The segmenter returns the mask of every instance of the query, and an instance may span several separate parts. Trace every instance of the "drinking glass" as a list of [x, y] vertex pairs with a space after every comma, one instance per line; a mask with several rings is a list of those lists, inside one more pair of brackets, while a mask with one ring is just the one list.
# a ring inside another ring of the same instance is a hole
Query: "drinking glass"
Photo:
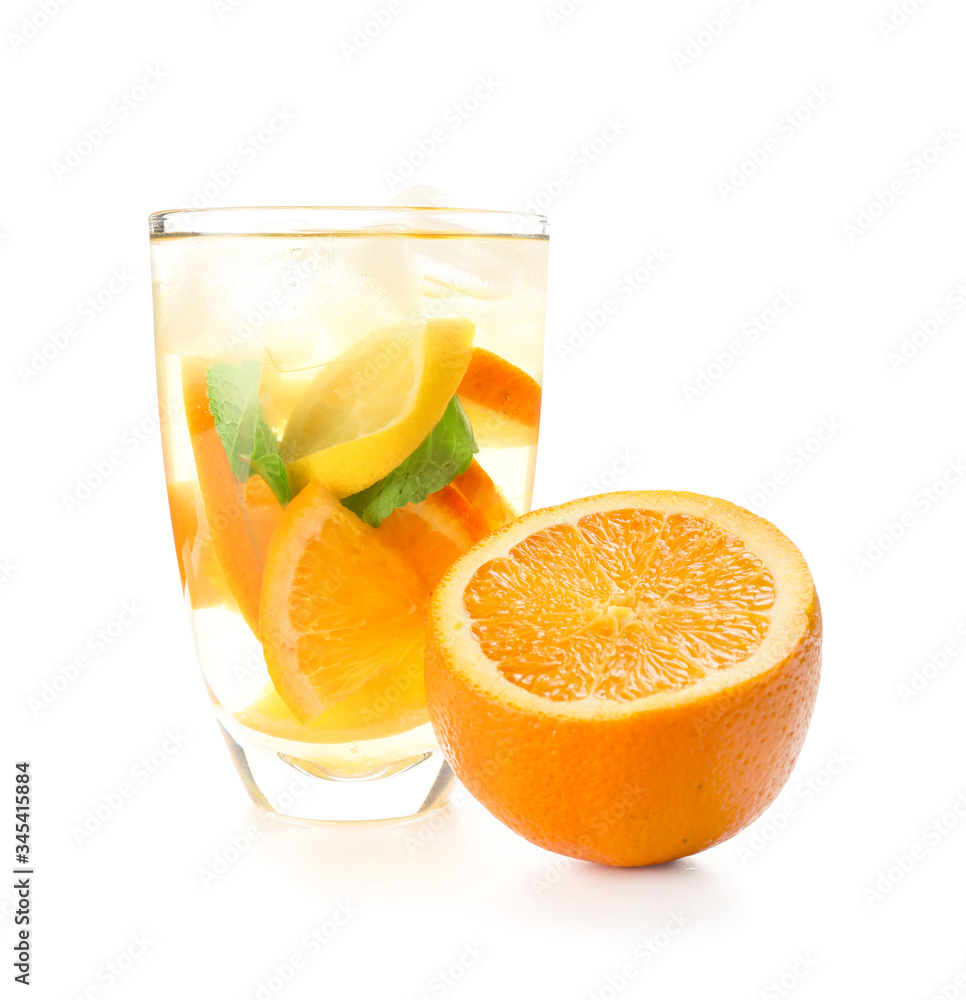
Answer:
[[547, 222], [540, 216], [495, 211], [439, 208], [289, 207], [166, 211], [150, 216], [158, 384], [167, 490], [179, 569], [199, 661], [216, 717], [238, 772], [255, 803], [283, 817], [304, 822], [381, 821], [418, 815], [444, 804], [453, 779], [436, 743], [426, 710], [422, 658], [425, 613], [431, 591], [451, 563], [479, 538], [529, 509], [538, 432], [548, 245]]

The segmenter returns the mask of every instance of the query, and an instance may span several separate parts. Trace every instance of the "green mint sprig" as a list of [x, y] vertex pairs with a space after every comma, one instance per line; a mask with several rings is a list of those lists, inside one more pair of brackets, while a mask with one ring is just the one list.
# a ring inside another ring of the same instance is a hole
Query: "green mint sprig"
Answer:
[[453, 396], [438, 423], [420, 445], [394, 470], [371, 486], [342, 500], [342, 504], [372, 526], [377, 527], [395, 508], [424, 500], [431, 494], [442, 488], [468, 469], [474, 454], [479, 450], [470, 424], [456, 396]]

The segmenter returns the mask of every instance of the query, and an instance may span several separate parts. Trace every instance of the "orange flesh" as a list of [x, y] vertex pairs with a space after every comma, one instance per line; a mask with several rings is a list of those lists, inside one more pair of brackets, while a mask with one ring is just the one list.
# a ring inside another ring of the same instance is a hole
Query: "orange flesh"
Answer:
[[264, 480], [254, 475], [245, 486], [236, 481], [210, 412], [207, 391], [207, 362], [187, 358], [182, 360], [182, 379], [186, 417], [211, 543], [231, 591], [243, 616], [255, 635], [259, 634], [258, 610], [263, 566], [269, 540], [282, 515], [281, 506]]
[[481, 347], [474, 347], [471, 360], [457, 391], [461, 401], [474, 403], [492, 412], [495, 418], [512, 421], [535, 429], [539, 424], [541, 401], [541, 387], [531, 376], [502, 357]]
[[483, 520], [487, 529], [491, 531], [504, 526], [517, 517], [516, 513], [487, 473], [474, 458], [466, 472], [455, 477], [452, 484], [461, 492]]
[[384, 520], [376, 531], [377, 536], [406, 557], [430, 593], [455, 560], [489, 530], [484, 520], [457, 488], [450, 484], [418, 503], [397, 508]]
[[421, 621], [417, 613], [424, 595], [398, 559], [394, 560], [373, 539], [362, 523], [350, 523], [351, 514], [336, 511], [327, 519], [320, 533], [304, 548], [288, 599], [289, 616], [303, 628], [297, 644], [299, 662], [313, 665], [304, 676], [323, 685], [332, 704], [368, 681], [376, 665], [376, 673], [421, 655], [423, 633]]
[[591, 697], [621, 701], [684, 688], [705, 675], [746, 659], [763, 641], [776, 592], [773, 578], [759, 558], [747, 551], [742, 540], [711, 521], [696, 516], [630, 509], [585, 515], [575, 525], [559, 524], [530, 535], [503, 557], [489, 561], [476, 571], [464, 591], [464, 606], [482, 650], [506, 679], [530, 692], [555, 701], [571, 701]]
[[233, 596], [216, 557], [209, 537], [199, 536], [198, 531], [196, 503], [201, 504], [201, 500], [196, 497], [196, 484], [192, 481], [183, 481], [168, 485], [169, 506], [183, 589], [189, 595], [192, 607], [196, 610], [227, 604], [237, 610]]
[[377, 533], [317, 483], [309, 483], [289, 505], [270, 545], [261, 600], [261, 633], [269, 673], [278, 693], [299, 719], [306, 722], [360, 689], [379, 674], [394, 671], [413, 676], [420, 675], [425, 637], [423, 621], [427, 591], [406, 559], [378, 537]]

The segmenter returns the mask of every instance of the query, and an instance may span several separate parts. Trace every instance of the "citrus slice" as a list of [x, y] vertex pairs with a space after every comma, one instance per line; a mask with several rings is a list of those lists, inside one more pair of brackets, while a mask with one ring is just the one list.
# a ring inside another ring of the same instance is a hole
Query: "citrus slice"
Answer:
[[261, 638], [270, 678], [283, 701], [300, 721], [308, 721], [349, 696], [384, 671], [422, 672], [426, 588], [407, 560], [318, 483], [311, 482], [289, 504], [269, 546], [265, 564], [260, 607]]
[[294, 410], [284, 430], [281, 452], [296, 491], [310, 481], [317, 481], [339, 499], [365, 489], [391, 472], [427, 437], [442, 416], [470, 363], [475, 326], [466, 319], [432, 319], [420, 324], [404, 324], [371, 333], [321, 369]]
[[411, 730], [427, 721], [422, 663], [410, 660], [401, 662], [393, 669], [383, 671], [355, 692], [308, 722], [300, 721], [270, 683], [266, 684], [254, 702], [234, 714], [241, 723], [261, 733], [281, 739], [305, 743], [342, 743], [383, 738]]
[[208, 536], [231, 592], [243, 616], [255, 634], [259, 634], [258, 613], [263, 564], [269, 540], [282, 515], [282, 507], [262, 477], [254, 476], [244, 485], [235, 478], [210, 412], [207, 391], [207, 362], [186, 358], [182, 360], [181, 372], [186, 418], [206, 520], [199, 532]]
[[455, 477], [452, 483], [465, 497], [482, 518], [488, 530], [494, 530], [508, 524], [518, 516], [515, 510], [476, 459], [473, 459], [466, 472]]
[[489, 530], [483, 518], [456, 487], [451, 484], [427, 497], [425, 501], [396, 508], [380, 525], [376, 533], [382, 540], [405, 556], [423, 582], [427, 596], [458, 557], [485, 535]]
[[531, 376], [502, 357], [483, 348], [474, 347], [469, 366], [458, 388], [458, 396], [481, 447], [516, 447], [536, 444], [539, 424], [541, 400], [541, 387]]
[[770, 523], [725, 501], [682, 492], [628, 492], [589, 498], [528, 514], [483, 540], [456, 563], [433, 594], [426, 659], [427, 704], [439, 741], [458, 778], [495, 815], [533, 843], [565, 855], [617, 865], [655, 864], [697, 852], [736, 833], [767, 808], [788, 778], [802, 743], [817, 692], [822, 628], [818, 599], [807, 565], [796, 547]]
[[[400, 657], [393, 668], [380, 672], [355, 692], [324, 711], [308, 723], [300, 722], [272, 685], [268, 684], [255, 701], [235, 715], [242, 723], [272, 736], [304, 742], [323, 743], [364, 739], [375, 739], [411, 729], [427, 720], [421, 658]], [[488, 531], [485, 523], [458, 490], [450, 485], [431, 495], [423, 502], [398, 508], [374, 531], [381, 541], [403, 555], [421, 581], [420, 617], [431, 590], [456, 559]]]
[[183, 590], [189, 597], [192, 608], [196, 610], [221, 606], [227, 603], [233, 610], [238, 610], [223, 572], [215, 554], [209, 534], [205, 532], [199, 537], [197, 519], [197, 506], [202, 504], [196, 480], [182, 481], [168, 485], [168, 495], [171, 520]]

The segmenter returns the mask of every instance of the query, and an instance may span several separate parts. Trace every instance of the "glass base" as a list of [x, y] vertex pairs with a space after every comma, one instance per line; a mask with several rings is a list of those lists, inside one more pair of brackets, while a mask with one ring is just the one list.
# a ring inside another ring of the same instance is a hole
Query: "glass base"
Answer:
[[264, 737], [242, 726], [220, 707], [216, 707], [219, 724], [235, 765], [253, 802], [281, 819], [307, 825], [390, 822], [420, 817], [445, 805], [456, 779], [439, 749], [429, 724], [392, 738], [345, 744], [309, 744]]

